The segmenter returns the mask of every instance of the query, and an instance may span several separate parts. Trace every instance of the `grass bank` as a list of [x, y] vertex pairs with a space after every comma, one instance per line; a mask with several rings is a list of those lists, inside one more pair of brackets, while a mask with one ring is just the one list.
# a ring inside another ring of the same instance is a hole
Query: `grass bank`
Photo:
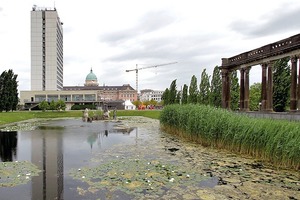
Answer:
[[[75, 117], [82, 117], [82, 111], [64, 111], [60, 112], [54, 111], [48, 111], [44, 112], [38, 111], [22, 111], [18, 112], [0, 112], [0, 125], [4, 125], [7, 124], [26, 120], [30, 119], [47, 118], [56, 118]], [[159, 119], [159, 118], [161, 111], [159, 110], [142, 110], [144, 111], [136, 110], [118, 110], [117, 113], [117, 117], [120, 116], [142, 116], [151, 118], [155, 119]], [[89, 111], [92, 113], [94, 111]]]
[[175, 105], [171, 105], [164, 108], [160, 116], [160, 121], [163, 128], [168, 132], [175, 133], [205, 146], [211, 146], [229, 150], [233, 152], [249, 155], [255, 158], [267, 161], [277, 166], [296, 169], [300, 169], [300, 126], [299, 122], [294, 122], [265, 119], [258, 119], [236, 114], [223, 109], [218, 109], [207, 106], [199, 105], [187, 105], [181, 106]]

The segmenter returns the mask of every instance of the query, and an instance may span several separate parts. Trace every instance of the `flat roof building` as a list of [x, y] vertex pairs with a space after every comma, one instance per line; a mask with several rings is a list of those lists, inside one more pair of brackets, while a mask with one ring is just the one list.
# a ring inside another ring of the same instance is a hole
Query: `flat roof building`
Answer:
[[52, 90], [62, 90], [63, 86], [63, 32], [62, 23], [55, 8], [54, 9], [48, 8], [40, 8], [33, 6], [31, 13], [31, 90], [47, 91]]

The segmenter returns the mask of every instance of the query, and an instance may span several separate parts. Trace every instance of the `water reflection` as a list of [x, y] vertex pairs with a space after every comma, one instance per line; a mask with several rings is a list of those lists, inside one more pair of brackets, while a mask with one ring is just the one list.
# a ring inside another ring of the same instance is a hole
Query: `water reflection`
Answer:
[[41, 199], [63, 199], [64, 173], [63, 172], [63, 152], [62, 131], [58, 130], [52, 131], [47, 130], [42, 132], [42, 134], [33, 134], [31, 139], [32, 143], [31, 160], [36, 165], [43, 171], [39, 176], [33, 177], [32, 182], [32, 200]]
[[96, 141], [99, 148], [100, 147], [101, 148], [103, 141], [104, 138], [108, 139], [112, 139], [110, 138], [109, 137], [109, 133], [119, 134], [122, 133], [124, 135], [129, 135], [135, 130], [137, 133], [137, 128], [128, 127], [124, 128], [116, 128], [116, 127], [110, 130], [107, 130], [101, 131], [98, 133], [94, 133], [90, 134], [87, 138], [87, 142], [90, 146], [91, 149], [93, 149], [93, 146]]
[[[76, 190], [84, 184], [76, 181], [68, 175], [68, 170], [72, 168], [79, 168], [86, 165], [93, 164], [90, 160], [95, 153], [99, 153], [117, 144], [132, 144], [136, 143], [137, 129], [125, 127], [118, 123], [101, 122], [95, 123], [84, 123], [80, 120], [70, 119], [68, 120], [61, 120], [44, 122], [35, 130], [30, 131], [8, 132], [0, 132], [0, 152], [1, 162], [28, 160], [37, 166], [41, 171], [39, 176], [32, 177], [32, 180], [27, 184], [6, 188], [0, 187], [1, 199], [5, 198], [10, 200], [19, 199], [33, 200], [54, 199], [83, 199], [78, 194]], [[133, 131], [135, 134], [131, 134]]]
[[16, 154], [17, 140], [17, 131], [5, 132], [0, 131], [0, 157], [2, 162], [8, 162], [13, 161], [16, 156], [17, 152]]

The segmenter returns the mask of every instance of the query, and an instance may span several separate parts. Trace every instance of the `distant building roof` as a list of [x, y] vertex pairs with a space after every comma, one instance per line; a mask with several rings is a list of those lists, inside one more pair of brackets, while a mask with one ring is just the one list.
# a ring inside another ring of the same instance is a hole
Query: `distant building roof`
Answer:
[[134, 90], [129, 84], [125, 84], [121, 86], [65, 86], [64, 85], [63, 90]]

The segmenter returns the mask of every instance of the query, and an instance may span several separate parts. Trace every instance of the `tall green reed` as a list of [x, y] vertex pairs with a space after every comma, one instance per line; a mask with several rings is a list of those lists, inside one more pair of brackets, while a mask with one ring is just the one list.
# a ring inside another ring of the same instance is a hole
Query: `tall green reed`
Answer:
[[203, 105], [169, 105], [164, 108], [160, 116], [161, 127], [168, 127], [168, 132], [175, 132], [181, 136], [200, 143], [205, 146], [209, 146], [226, 149], [237, 153], [246, 154], [272, 163], [278, 166], [300, 169], [300, 123], [278, 120], [252, 118], [242, 114], [237, 114], [226, 110]]

